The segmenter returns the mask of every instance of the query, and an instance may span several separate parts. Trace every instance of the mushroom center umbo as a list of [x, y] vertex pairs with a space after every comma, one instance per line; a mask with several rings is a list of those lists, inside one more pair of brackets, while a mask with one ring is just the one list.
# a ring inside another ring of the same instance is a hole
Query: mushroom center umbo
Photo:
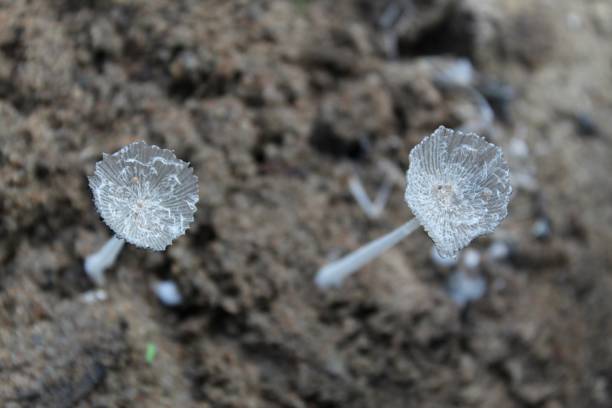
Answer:
[[131, 215], [132, 219], [136, 220], [140, 223], [144, 222], [147, 214], [151, 215], [150, 212], [151, 207], [151, 203], [147, 200], [143, 198], [139, 198], [134, 201], [131, 207]]
[[440, 183], [436, 183], [432, 188], [432, 193], [436, 200], [442, 204], [449, 205], [453, 203], [455, 198], [455, 189], [453, 185], [449, 184]]

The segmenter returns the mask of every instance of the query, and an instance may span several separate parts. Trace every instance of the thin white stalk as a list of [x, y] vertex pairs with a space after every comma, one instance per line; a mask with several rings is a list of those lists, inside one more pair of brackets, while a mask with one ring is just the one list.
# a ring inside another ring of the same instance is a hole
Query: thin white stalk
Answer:
[[88, 276], [98, 285], [103, 285], [105, 281], [104, 275], [104, 271], [108, 268], [113, 265], [125, 243], [123, 239], [113, 236], [106, 243], [100, 250], [88, 256], [85, 260], [85, 270]]
[[361, 267], [375, 258], [413, 232], [421, 225], [415, 217], [413, 219], [385, 235], [369, 243], [350, 254], [321, 268], [315, 278], [315, 283], [321, 288], [326, 288], [334, 286], [339, 286], [345, 278], [355, 272]]

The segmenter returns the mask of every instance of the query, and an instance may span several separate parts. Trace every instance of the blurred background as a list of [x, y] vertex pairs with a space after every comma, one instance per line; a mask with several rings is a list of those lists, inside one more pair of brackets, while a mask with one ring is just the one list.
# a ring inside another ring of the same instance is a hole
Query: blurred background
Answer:
[[[612, 3], [608, 0], [204, 0], [0, 0], [0, 404], [4, 407], [496, 407], [612, 407], [612, 159]], [[511, 169], [514, 192], [508, 217], [492, 235], [475, 240], [454, 263], [440, 261], [422, 229], [347, 280], [340, 288], [321, 290], [312, 283], [318, 267], [401, 224], [412, 216], [402, 197], [410, 148], [440, 125], [479, 133], [502, 147]], [[162, 254], [127, 245], [102, 287], [96, 287], [83, 271], [83, 258], [100, 248], [112, 234], [96, 213], [86, 181], [100, 157], [138, 139], [175, 151], [179, 158], [191, 162], [200, 181], [200, 200], [193, 227]]]

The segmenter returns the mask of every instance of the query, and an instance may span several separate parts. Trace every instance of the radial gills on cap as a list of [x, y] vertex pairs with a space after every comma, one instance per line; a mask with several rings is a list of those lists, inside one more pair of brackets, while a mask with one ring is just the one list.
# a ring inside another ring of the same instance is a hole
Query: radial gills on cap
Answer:
[[92, 191], [96, 207], [103, 220], [114, 232], [119, 237], [137, 246], [157, 250], [164, 250], [175, 239], [183, 234], [193, 220], [198, 200], [198, 180], [188, 162], [177, 159], [172, 151], [149, 145], [142, 141], [129, 144], [111, 155], [104, 154], [102, 161], [96, 163], [95, 172], [89, 179], [89, 185]]
[[488, 142], [483, 138], [473, 133], [464, 134], [441, 126], [430, 136], [414, 147], [410, 154], [410, 164], [407, 174], [407, 184], [405, 199], [412, 211], [434, 242], [441, 256], [452, 257], [477, 236], [492, 232], [506, 216], [511, 192], [509, 169], [500, 148]]

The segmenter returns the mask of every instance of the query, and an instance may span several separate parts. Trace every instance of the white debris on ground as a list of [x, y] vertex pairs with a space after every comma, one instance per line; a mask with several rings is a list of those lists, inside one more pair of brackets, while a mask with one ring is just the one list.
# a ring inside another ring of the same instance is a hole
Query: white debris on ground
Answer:
[[159, 281], [153, 284], [153, 290], [160, 301], [163, 305], [171, 307], [178, 306], [182, 304], [183, 300], [182, 296], [175, 282], [168, 280], [164, 281]]
[[[466, 248], [449, 268], [454, 270], [449, 276], [447, 282], [447, 292], [454, 303], [463, 308], [470, 302], [480, 299], [485, 295], [487, 288], [487, 284], [485, 278], [480, 272], [482, 256], [481, 252], [474, 248]], [[434, 252], [432, 249], [432, 260], [434, 256]], [[440, 260], [448, 261], [442, 258]]]
[[96, 290], [91, 290], [84, 293], [80, 296], [80, 300], [85, 303], [90, 304], [99, 302], [107, 300], [108, 296], [105, 290], [101, 289], [94, 289]]
[[434, 78], [438, 81], [459, 86], [471, 86], [475, 81], [477, 75], [471, 62], [466, 58], [459, 58], [454, 61], [442, 69], [442, 72]]
[[478, 74], [469, 60], [465, 58], [451, 59], [445, 59], [433, 58], [429, 61], [434, 67], [435, 75], [434, 80], [438, 85], [445, 89], [463, 93], [465, 98], [469, 100], [476, 108], [477, 115], [463, 123], [459, 130], [466, 132], [475, 132], [480, 133], [488, 131], [493, 124], [495, 117], [494, 111], [487, 100], [476, 87], [478, 78]]
[[373, 201], [367, 193], [360, 177], [356, 173], [349, 178], [349, 190], [355, 199], [357, 203], [367, 216], [371, 219], [376, 219], [381, 217], [384, 212], [394, 186], [396, 185], [403, 186], [405, 174], [396, 167], [391, 161], [384, 159], [380, 159], [377, 163], [378, 172], [382, 175], [382, 182]]
[[448, 283], [448, 292], [450, 297], [458, 306], [463, 307], [469, 302], [477, 300], [481, 298], [485, 294], [487, 287], [486, 281], [482, 275], [471, 275], [459, 269], [450, 276]]
[[539, 217], [534, 223], [532, 227], [531, 232], [534, 237], [538, 239], [545, 239], [549, 237], [551, 233], [551, 228], [550, 223], [548, 219], [544, 217]]
[[357, 176], [352, 176], [349, 180], [349, 189], [359, 206], [370, 219], [378, 219], [383, 213], [389, 198], [393, 184], [387, 177], [379, 189], [374, 202], [370, 199], [364, 188], [360, 178]]
[[480, 264], [481, 258], [480, 252], [478, 250], [471, 248], [467, 248], [463, 253], [462, 260], [462, 264], [469, 270], [473, 270], [477, 269]]
[[512, 182], [514, 188], [523, 190], [529, 192], [536, 192], [539, 188], [536, 176], [537, 170], [535, 165], [535, 161], [531, 159], [531, 152], [526, 140], [526, 129], [523, 128], [518, 130], [519, 136], [513, 137], [509, 142], [507, 148], [509, 163], [513, 171]]
[[514, 156], [517, 158], [528, 158], [529, 154], [529, 148], [525, 140], [519, 137], [514, 137], [510, 142], [508, 146], [508, 150], [509, 154]]
[[510, 249], [509, 245], [505, 242], [501, 241], [494, 241], [488, 248], [486, 254], [487, 258], [494, 261], [497, 260], [502, 260], [507, 258], [510, 254]]

